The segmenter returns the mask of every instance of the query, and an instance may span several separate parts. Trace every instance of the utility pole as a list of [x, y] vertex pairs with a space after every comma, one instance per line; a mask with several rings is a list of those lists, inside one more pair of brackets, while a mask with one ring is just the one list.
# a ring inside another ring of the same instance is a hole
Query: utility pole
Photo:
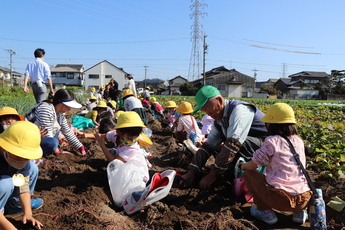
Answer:
[[256, 86], [255, 88], [256, 84], [256, 79], [257, 73], [255, 72], [259, 71], [255, 68], [251, 71], [254, 71], [254, 78], [253, 91], [253, 98], [254, 96], [255, 90]]
[[206, 43], [206, 39], [207, 35], [204, 34], [203, 45], [203, 86], [207, 85], [206, 84], [205, 68], [206, 62], [205, 64], [205, 59], [208, 46]]
[[144, 67], [145, 69], [145, 77], [144, 84], [144, 88], [146, 88], [146, 82], [147, 72], [147, 68], [150, 67], [145, 65]]
[[[7, 50], [6, 50], [10, 55], [10, 82], [12, 86], [12, 79], [13, 81], [12, 76], [12, 71], [13, 73], [12, 64], [12, 56], [17, 54], [17, 52], [11, 49]], [[4, 78], [3, 80], [3, 85], [4, 83]]]

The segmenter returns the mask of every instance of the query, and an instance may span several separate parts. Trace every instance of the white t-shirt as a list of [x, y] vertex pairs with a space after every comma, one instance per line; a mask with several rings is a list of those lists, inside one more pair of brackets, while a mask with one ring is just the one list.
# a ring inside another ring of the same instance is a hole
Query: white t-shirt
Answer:
[[124, 107], [125, 111], [131, 111], [136, 108], [143, 108], [141, 101], [137, 98], [133, 96], [130, 96], [124, 100]]

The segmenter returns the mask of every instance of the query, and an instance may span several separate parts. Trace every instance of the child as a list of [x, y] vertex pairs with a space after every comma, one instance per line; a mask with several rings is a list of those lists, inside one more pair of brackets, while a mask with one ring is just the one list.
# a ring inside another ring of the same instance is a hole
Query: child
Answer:
[[89, 111], [93, 109], [93, 108], [97, 106], [97, 100], [95, 96], [91, 96], [89, 99], [89, 103], [90, 102], [87, 106], [87, 108]]
[[177, 106], [175, 102], [173, 101], [168, 101], [165, 107], [166, 115], [166, 116], [169, 121], [169, 122], [168, 126], [173, 129], [175, 128], [177, 124], [176, 121], [177, 121], [180, 114], [177, 110]]
[[136, 97], [131, 89], [127, 89], [123, 91], [123, 96], [122, 100], [124, 101], [124, 110], [127, 111], [134, 111], [138, 113], [144, 123], [144, 125], [147, 125], [148, 123], [146, 113], [140, 100]]
[[[146, 159], [145, 158], [138, 142], [139, 135], [140, 135], [145, 127], [140, 117], [135, 111], [131, 111], [121, 113], [115, 127], [116, 132], [112, 133], [108, 132], [106, 138], [111, 141], [115, 144], [116, 151], [114, 155], [109, 151], [105, 144], [104, 138], [103, 138], [94, 130], [94, 134], [97, 141], [101, 147], [106, 159], [110, 162], [117, 159], [125, 163], [133, 158], [139, 159], [141, 163], [141, 167], [147, 167]], [[149, 178], [148, 174], [142, 176]]]
[[103, 101], [99, 101], [101, 102], [98, 102], [97, 106], [88, 112], [85, 116], [87, 118], [92, 119], [95, 125], [98, 126], [99, 126], [100, 117], [101, 116], [99, 115], [107, 110], [107, 106], [105, 102]]
[[156, 117], [159, 121], [160, 120], [164, 117], [163, 111], [163, 108], [157, 101], [155, 97], [150, 97], [149, 102], [150, 100], [151, 105], [151, 109], [152, 115]]
[[[195, 119], [192, 115], [193, 109], [191, 103], [185, 101], [180, 104], [180, 105], [177, 109], [177, 111], [181, 113], [181, 115], [178, 120], [178, 124], [176, 130], [176, 136], [179, 141], [183, 142], [183, 140], [190, 139], [192, 140], [193, 144], [197, 146], [201, 145], [201, 141], [203, 138], [200, 128], [199, 128]], [[183, 136], [183, 132], [181, 131], [186, 131], [186, 136]]]
[[[287, 136], [292, 143], [297, 153], [299, 153], [301, 162], [305, 167], [305, 155], [303, 142], [297, 135], [296, 121], [294, 115], [293, 109], [288, 105], [284, 103], [277, 103], [270, 107], [265, 116], [260, 119], [265, 122], [269, 136], [265, 140], [261, 148], [255, 151], [251, 161], [242, 164], [241, 168], [244, 172], [244, 179], [249, 192], [253, 195], [256, 206], [252, 206], [250, 210], [252, 216], [263, 221], [268, 224], [275, 224], [278, 220], [272, 209], [283, 211], [293, 211], [293, 221], [301, 224], [306, 221], [307, 217], [306, 209], [312, 194], [307, 181], [297, 162], [296, 162], [287, 142], [281, 135]], [[266, 164], [268, 162], [265, 175], [255, 169]]]
[[4, 107], [0, 109], [0, 133], [1, 133], [5, 130], [13, 123], [20, 120], [20, 121], [24, 121], [25, 119], [24, 117], [18, 114], [17, 110], [11, 107]]
[[[43, 225], [39, 221], [35, 219], [32, 214], [32, 210], [40, 208], [43, 204], [43, 200], [39, 198], [31, 199], [31, 195], [34, 191], [38, 176], [39, 171], [37, 166], [32, 160], [41, 158], [43, 153], [40, 144], [41, 138], [39, 128], [34, 124], [28, 121], [18, 121], [14, 123], [0, 135], [0, 195], [0, 210], [4, 210], [10, 214], [23, 213], [22, 223], [31, 222], [33, 226], [37, 226], [40, 230]], [[1, 217], [0, 227], [2, 226], [4, 218]]]
[[203, 142], [205, 142], [207, 137], [211, 130], [212, 126], [214, 122], [214, 119], [208, 115], [207, 114], [202, 117], [202, 130], [201, 128], [202, 134], [203, 134], [205, 138], [204, 138]]

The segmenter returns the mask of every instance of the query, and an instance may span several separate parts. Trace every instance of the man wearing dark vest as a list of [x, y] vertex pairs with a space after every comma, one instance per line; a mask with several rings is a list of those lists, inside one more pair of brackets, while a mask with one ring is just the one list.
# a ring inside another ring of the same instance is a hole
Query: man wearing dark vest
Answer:
[[197, 112], [200, 109], [215, 120], [206, 142], [202, 144], [200, 148], [196, 153], [191, 162], [187, 173], [182, 177], [192, 184], [195, 178], [212, 154], [215, 158], [215, 164], [211, 165], [209, 173], [201, 179], [199, 185], [201, 189], [208, 189], [216, 181], [217, 177], [223, 174], [226, 170], [230, 170], [230, 176], [234, 178], [235, 165], [241, 156], [245, 161], [249, 161], [252, 157], [252, 153], [262, 145], [263, 141], [267, 134], [267, 131], [264, 123], [259, 120], [265, 115], [255, 106], [246, 102], [237, 100], [227, 100], [223, 98], [217, 88], [207, 85], [201, 88], [197, 93], [195, 97], [197, 105], [193, 113]]

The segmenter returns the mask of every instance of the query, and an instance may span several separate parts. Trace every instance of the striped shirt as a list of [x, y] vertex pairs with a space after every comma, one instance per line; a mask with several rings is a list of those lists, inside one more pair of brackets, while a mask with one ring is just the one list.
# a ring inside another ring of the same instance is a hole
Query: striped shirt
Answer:
[[[26, 114], [25, 117], [27, 120], [35, 124], [39, 127], [45, 127], [47, 130], [47, 137], [54, 137], [57, 132], [61, 131], [66, 138], [69, 142], [71, 144], [78, 150], [83, 145], [76, 137], [69, 127], [66, 118], [62, 113], [56, 114], [55, 109], [53, 104], [45, 102], [42, 102], [37, 105]], [[57, 122], [60, 127], [55, 126]]]

